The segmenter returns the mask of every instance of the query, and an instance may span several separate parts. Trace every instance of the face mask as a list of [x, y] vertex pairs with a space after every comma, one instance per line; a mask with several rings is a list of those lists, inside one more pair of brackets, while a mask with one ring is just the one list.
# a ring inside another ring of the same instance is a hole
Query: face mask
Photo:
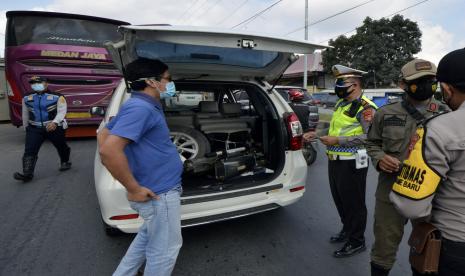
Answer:
[[346, 86], [338, 86], [336, 85], [334, 90], [337, 96], [342, 99], [347, 97], [351, 94], [353, 90], [351, 91], [349, 91], [352, 85]]
[[353, 91], [354, 90], [350, 91], [348, 90], [352, 87], [353, 83], [346, 83], [345, 84], [344, 79], [340, 78], [336, 80], [335, 86], [334, 90], [337, 96], [342, 99], [345, 98], [350, 95]]
[[174, 82], [171, 81], [166, 84], [166, 90], [162, 92], [160, 92], [160, 99], [163, 99], [172, 97], [176, 95], [176, 90]]
[[45, 85], [42, 83], [33, 83], [31, 86], [32, 89], [36, 92], [41, 92], [45, 90]]
[[437, 88], [437, 80], [428, 79], [426, 80], [422, 80], [413, 83], [407, 84], [406, 93], [415, 100], [422, 101], [426, 100], [432, 97]]

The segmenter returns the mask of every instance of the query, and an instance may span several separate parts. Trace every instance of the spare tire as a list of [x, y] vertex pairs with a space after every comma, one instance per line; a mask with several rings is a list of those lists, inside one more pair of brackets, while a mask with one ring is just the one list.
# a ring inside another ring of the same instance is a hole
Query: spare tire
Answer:
[[179, 153], [183, 161], [203, 157], [205, 156], [205, 154], [210, 152], [210, 145], [208, 139], [199, 131], [193, 128], [184, 126], [169, 126], [170, 132], [170, 136], [173, 142], [176, 146]]

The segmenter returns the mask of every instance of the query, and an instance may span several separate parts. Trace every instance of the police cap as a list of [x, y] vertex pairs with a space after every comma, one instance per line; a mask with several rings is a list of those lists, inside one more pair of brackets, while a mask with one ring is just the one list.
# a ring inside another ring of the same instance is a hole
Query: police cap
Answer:
[[37, 76], [32, 76], [29, 81], [29, 83], [36, 83], [47, 82], [47, 79], [43, 77]]
[[435, 64], [429, 61], [421, 59], [415, 59], [405, 64], [401, 69], [401, 78], [407, 81], [409, 81], [417, 79], [426, 76], [436, 76], [436, 73], [437, 69]]
[[333, 66], [332, 69], [333, 74], [336, 79], [341, 78], [353, 77], [357, 77], [361, 78], [362, 76], [363, 75], [369, 73], [361, 70], [359, 70], [338, 64]]

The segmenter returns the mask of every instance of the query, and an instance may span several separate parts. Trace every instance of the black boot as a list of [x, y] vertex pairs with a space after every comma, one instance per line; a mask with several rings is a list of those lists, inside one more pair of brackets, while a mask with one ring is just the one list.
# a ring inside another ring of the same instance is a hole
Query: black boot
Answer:
[[390, 269], [387, 269], [375, 263], [371, 262], [371, 276], [388, 276], [390, 271]]
[[14, 177], [16, 180], [20, 180], [24, 182], [28, 182], [28, 181], [32, 180], [35, 167], [38, 157], [36, 156], [24, 156], [22, 162], [23, 160], [23, 173], [16, 172], [14, 173]]

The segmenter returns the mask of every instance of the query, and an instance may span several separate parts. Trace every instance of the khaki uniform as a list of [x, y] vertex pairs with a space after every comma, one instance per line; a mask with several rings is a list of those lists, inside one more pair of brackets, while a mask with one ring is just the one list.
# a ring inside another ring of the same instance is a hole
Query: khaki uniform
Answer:
[[[412, 110], [408, 111], [405, 103], [399, 102], [381, 107], [376, 113], [367, 137], [366, 147], [376, 169], [379, 170], [378, 162], [387, 154], [396, 158], [402, 162], [407, 156], [411, 138], [415, 132], [418, 123], [425, 119], [437, 114], [448, 108], [435, 100], [432, 100], [430, 103], [422, 108], [417, 108], [417, 113], [412, 115]], [[374, 225], [375, 242], [372, 249], [371, 256], [372, 262], [387, 269], [391, 269], [395, 261], [398, 247], [402, 239], [405, 225], [407, 220], [398, 213], [389, 199], [389, 195], [391, 188], [397, 177], [398, 173], [388, 173], [379, 171], [378, 184], [376, 192], [375, 218]]]

